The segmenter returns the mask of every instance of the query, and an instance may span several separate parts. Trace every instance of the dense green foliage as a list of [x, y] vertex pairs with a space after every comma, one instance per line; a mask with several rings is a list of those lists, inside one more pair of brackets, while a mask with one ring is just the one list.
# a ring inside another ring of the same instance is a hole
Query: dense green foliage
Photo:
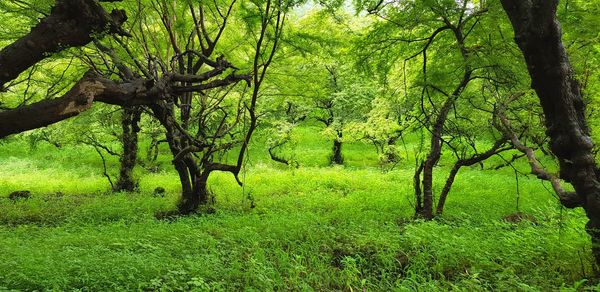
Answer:
[[[377, 156], [369, 145], [355, 142], [346, 148], [346, 162], [352, 166], [326, 168], [329, 143], [318, 135], [318, 126], [297, 128], [298, 147], [303, 150], [299, 158], [307, 166], [297, 170], [287, 170], [269, 161], [260, 139], [253, 145], [244, 188], [240, 188], [226, 175], [214, 176], [211, 182], [217, 198], [216, 213], [169, 220], [156, 220], [155, 213], [173, 208], [178, 198], [176, 175], [168, 165], [168, 150], [162, 149], [160, 161], [166, 167], [161, 172], [142, 176], [140, 194], [103, 194], [109, 188], [101, 173], [101, 163], [90, 148], [80, 147], [58, 150], [43, 142], [33, 151], [20, 141], [2, 146], [1, 193], [24, 189], [32, 190], [32, 199], [14, 202], [4, 198], [0, 203], [0, 255], [0, 286], [18, 289], [130, 290], [134, 289], [195, 290], [331, 290], [451, 289], [540, 290], [576, 287], [591, 275], [589, 245], [582, 227], [585, 222], [583, 213], [561, 209], [551, 193], [536, 178], [519, 179], [520, 210], [535, 217], [535, 223], [526, 220], [516, 224], [504, 221], [503, 217], [516, 211], [516, 187], [512, 170], [466, 170], [457, 183], [446, 217], [432, 222], [412, 221], [411, 165], [406, 165], [383, 175], [379, 170]], [[152, 192], [159, 185], [168, 191], [165, 197], [155, 197]]]

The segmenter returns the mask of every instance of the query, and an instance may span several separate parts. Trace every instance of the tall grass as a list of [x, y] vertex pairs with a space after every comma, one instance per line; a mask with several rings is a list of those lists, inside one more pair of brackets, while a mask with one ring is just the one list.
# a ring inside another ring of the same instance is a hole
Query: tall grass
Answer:
[[[180, 189], [176, 176], [170, 168], [168, 151], [163, 148], [159, 161], [162, 170], [154, 174], [138, 169], [141, 178], [140, 193], [111, 195], [98, 158], [91, 149], [80, 147], [58, 150], [42, 144], [32, 151], [25, 143], [16, 141], [0, 146], [0, 197], [17, 190], [31, 190], [32, 199], [16, 201], [0, 198], [0, 289], [37, 290], [129, 290], [194, 291], [349, 290], [373, 291], [498, 290], [502, 291], [574, 289], [592, 277], [589, 240], [584, 231], [585, 217], [580, 211], [563, 210], [550, 192], [537, 179], [521, 177], [517, 186], [512, 169], [497, 171], [466, 168], [461, 172], [449, 197], [445, 215], [436, 221], [426, 222], [412, 220], [412, 182], [413, 162], [408, 160], [392, 171], [383, 174], [377, 166], [377, 156], [368, 144], [348, 144], [345, 150], [347, 167], [327, 167], [328, 141], [319, 138], [313, 128], [302, 128], [298, 157], [304, 166], [291, 170], [269, 161], [258, 139], [250, 153], [251, 162], [243, 173], [244, 187], [239, 187], [229, 174], [217, 173], [211, 177], [209, 185], [216, 199], [216, 213], [168, 220], [155, 220], [155, 213], [174, 208]], [[535, 222], [508, 223], [501, 218], [517, 211], [517, 198], [519, 210], [535, 217]], [[159, 186], [167, 190], [165, 197], [156, 197], [151, 192]], [[436, 177], [446, 175], [449, 161], [443, 161]], [[436, 190], [441, 189], [442, 181], [437, 179]], [[114, 158], [108, 166], [117, 165]]]

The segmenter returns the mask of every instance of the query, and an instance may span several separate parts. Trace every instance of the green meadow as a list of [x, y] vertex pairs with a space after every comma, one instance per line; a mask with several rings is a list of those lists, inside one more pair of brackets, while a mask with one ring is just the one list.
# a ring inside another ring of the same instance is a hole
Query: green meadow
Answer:
[[600, 0], [209, 0], [0, 0], [0, 292], [17, 291], [417, 291], [600, 291]]
[[[493, 159], [483, 165], [462, 170], [450, 194], [444, 216], [432, 221], [415, 220], [412, 178], [414, 163], [408, 158], [389, 171], [381, 171], [373, 146], [361, 143], [346, 144], [344, 151], [346, 166], [326, 166], [331, 143], [319, 137], [318, 129], [308, 126], [297, 129], [299, 140], [295, 155], [301, 166], [297, 168], [284, 167], [269, 160], [260, 135], [253, 143], [246, 166], [241, 176], [245, 184], [240, 188], [230, 174], [215, 173], [208, 183], [215, 200], [208, 211], [185, 217], [159, 217], [160, 213], [174, 209], [180, 194], [180, 187], [165, 147], [161, 147], [157, 171], [152, 173], [138, 167], [135, 172], [141, 179], [139, 193], [112, 193], [103, 172], [101, 160], [91, 147], [81, 146], [59, 149], [42, 142], [33, 147], [19, 138], [0, 145], [0, 192], [4, 197], [16, 190], [30, 190], [32, 198], [18, 200], [0, 199], [0, 290], [54, 290], [105, 291], [141, 290], [164, 291], [258, 291], [289, 290], [396, 291], [475, 290], [522, 291], [594, 289], [589, 238], [583, 227], [586, 221], [583, 212], [563, 209], [547, 185], [532, 177], [518, 175], [518, 185], [513, 169], [490, 170], [501, 159]], [[518, 211], [527, 214], [521, 221], [505, 217]], [[443, 160], [434, 174], [441, 176], [448, 172]], [[153, 194], [155, 187], [164, 187], [165, 195]], [[106, 161], [115, 167], [119, 162], [115, 159]], [[407, 143], [407, 156], [414, 145]]]

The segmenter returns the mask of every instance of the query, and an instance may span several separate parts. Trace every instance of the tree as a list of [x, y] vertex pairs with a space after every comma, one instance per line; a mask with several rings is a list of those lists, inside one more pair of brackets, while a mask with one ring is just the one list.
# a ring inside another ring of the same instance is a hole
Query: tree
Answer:
[[[207, 185], [210, 174], [215, 171], [231, 172], [238, 183], [242, 184], [238, 176], [243, 166], [245, 154], [257, 123], [256, 105], [267, 70], [274, 58], [285, 21], [285, 15], [289, 4], [282, 1], [261, 1], [240, 3], [236, 1], [197, 4], [192, 2], [180, 7], [174, 3], [153, 0], [147, 3], [140, 1], [135, 5], [141, 8], [135, 27], [131, 28], [132, 38], [128, 41], [115, 38], [109, 43], [98, 46], [110, 61], [105, 66], [105, 75], [111, 73], [126, 81], [143, 76], [150, 82], [159, 79], [168, 79], [171, 86], [164, 97], [146, 104], [152, 115], [160, 122], [166, 133], [166, 138], [182, 188], [182, 198], [178, 206], [179, 213], [188, 214], [196, 212], [199, 206], [208, 204], [211, 198]], [[215, 56], [220, 52], [227, 52], [229, 59], [237, 57], [241, 70], [225, 59], [225, 55]], [[233, 162], [222, 159], [227, 152], [238, 152]], [[243, 81], [251, 86], [249, 94], [246, 87], [237, 85]], [[255, 42], [243, 36], [247, 32], [255, 37]], [[230, 30], [229, 39], [224, 42], [226, 27]], [[246, 69], [251, 74], [237, 74]], [[160, 26], [153, 25], [158, 19]], [[114, 67], [116, 72], [109, 71]]]
[[[47, 83], [52, 85], [48, 87], [46, 95], [41, 102], [28, 105], [29, 100], [35, 99], [35, 93], [30, 93], [29, 89], [34, 88], [44, 81], [33, 80], [38, 66], [33, 66], [54, 53], [73, 47], [81, 47], [95, 40], [106, 32], [124, 35], [129, 35], [120, 27], [126, 19], [124, 10], [114, 10], [109, 16], [96, 1], [58, 1], [48, 15], [44, 10], [43, 5], [14, 2], [1, 5], [2, 10], [17, 12], [23, 18], [35, 19], [36, 14], [41, 14], [45, 16], [26, 36], [17, 40], [3, 49], [0, 65], [4, 74], [0, 83], [0, 87], [4, 85], [6, 91], [23, 88], [18, 86], [21, 81], [4, 84], [17, 78], [23, 71], [28, 70], [28, 76], [22, 81], [27, 84], [23, 92], [26, 100], [19, 104], [15, 111], [8, 107], [2, 107], [7, 111], [0, 114], [5, 120], [0, 130], [0, 136], [44, 126], [76, 114], [88, 108], [84, 104], [73, 106], [72, 101], [73, 94], [63, 99], [49, 100], [52, 95], [59, 94], [63, 87], [64, 79], [71, 79], [65, 76], [81, 74], [69, 69], [77, 64], [76, 58], [72, 57], [65, 69], [60, 71], [60, 78], [50, 78], [53, 74], [46, 74]], [[125, 127], [125, 120], [133, 124], [137, 119], [130, 109], [125, 109], [123, 124], [124, 130], [121, 136], [124, 146], [122, 155], [120, 176], [115, 189], [120, 190], [133, 191], [136, 184], [131, 174], [135, 162], [137, 146], [137, 137], [134, 137], [136, 126], [132, 125]], [[47, 68], [44, 73], [48, 73], [62, 67], [61, 65]], [[21, 114], [29, 114], [25, 120], [6, 121], [10, 119], [22, 118]], [[26, 8], [30, 11], [23, 11], [18, 8]]]
[[365, 121], [354, 123], [351, 127], [354, 134], [358, 139], [372, 144], [379, 155], [379, 162], [383, 171], [392, 170], [403, 158], [400, 152], [399, 145], [396, 145], [398, 141], [404, 141], [404, 135], [410, 130], [415, 130], [413, 112], [415, 108], [411, 101], [404, 99], [394, 90], [382, 90], [372, 102], [371, 108]]
[[285, 97], [281, 109], [286, 110], [285, 104], [290, 104], [292, 109], [302, 109], [307, 117], [317, 121], [324, 126], [324, 134], [332, 140], [332, 150], [329, 159], [331, 164], [343, 164], [342, 146], [347, 137], [343, 134], [351, 122], [364, 120], [369, 109], [372, 100], [377, 94], [374, 83], [354, 65], [352, 47], [359, 36], [359, 32], [362, 27], [357, 18], [342, 12], [334, 14], [326, 10], [312, 10], [299, 21], [299, 27], [293, 27], [293, 37], [288, 38], [284, 45], [288, 51], [285, 57], [287, 62], [278, 68], [281, 72], [285, 72], [285, 76], [280, 77], [274, 82], [281, 96]]
[[[234, 0], [227, 3], [216, 1], [212, 4], [187, 2], [182, 6], [170, 1], [140, 0], [127, 6], [137, 12], [126, 33], [120, 27], [125, 19], [123, 10], [115, 10], [109, 16], [97, 2], [90, 0], [61, 0], [43, 20], [28, 34], [2, 50], [0, 57], [0, 68], [7, 68], [3, 83], [16, 78], [18, 74], [39, 61], [48, 54], [69, 46], [81, 46], [93, 41], [99, 53], [85, 58], [90, 70], [61, 97], [15, 108], [0, 113], [0, 137], [48, 125], [76, 115], [88, 109], [94, 101], [117, 105], [124, 108], [122, 141], [126, 151], [121, 160], [121, 178], [116, 187], [131, 188], [129, 173], [134, 162], [140, 106], [145, 106], [165, 129], [167, 139], [182, 186], [182, 199], [178, 211], [184, 215], [195, 212], [199, 205], [208, 203], [207, 179], [212, 171], [224, 171], [232, 173], [241, 185], [238, 175], [243, 165], [245, 152], [257, 124], [256, 106], [261, 86], [275, 54], [285, 21], [285, 13], [294, 2], [268, 0], [238, 3]], [[240, 43], [218, 47], [226, 27], [234, 21], [237, 28], [238, 38], [229, 38]], [[213, 56], [227, 50], [232, 58], [238, 58], [249, 74], [238, 74], [238, 69], [223, 56]], [[239, 157], [232, 163], [220, 160], [223, 154], [239, 145]], [[117, 35], [101, 40], [91, 37], [105, 31], [118, 33], [129, 38], [122, 38]], [[34, 48], [28, 60], [16, 60], [27, 46]], [[250, 93], [243, 87], [236, 86], [241, 80], [251, 86]], [[254, 42], [244, 37], [245, 32], [255, 36]], [[73, 34], [67, 38], [60, 34], [65, 31]], [[56, 39], [48, 39], [52, 32]]]
[[[521, 1], [509, 0], [501, 0], [502, 4], [514, 29], [515, 41], [522, 52], [532, 81], [531, 86], [536, 92], [545, 115], [545, 124], [550, 141], [550, 148], [558, 160], [560, 168], [560, 179], [572, 185], [575, 192], [557, 192], [561, 202], [567, 208], [583, 207], [589, 220], [585, 230], [590, 234], [592, 241], [592, 251], [597, 263], [600, 264], [600, 176], [593, 152], [594, 145], [586, 119], [585, 106], [579, 83], [576, 79], [566, 51], [561, 39], [562, 35], [561, 28], [556, 15], [559, 1], [525, 0]], [[555, 178], [555, 185], [560, 182]]]
[[120, 156], [120, 167], [118, 180], [114, 188], [115, 191], [123, 191], [132, 192], [138, 189], [139, 184], [137, 180], [134, 176], [133, 171], [137, 163], [138, 153], [138, 134], [140, 131], [140, 123], [142, 112], [142, 108], [133, 106], [135, 107], [124, 108], [121, 115], [121, 131], [120, 140], [122, 147], [122, 153]]
[[[414, 118], [425, 132], [422, 139], [429, 139], [428, 145], [421, 148], [425, 155], [418, 157], [414, 176], [415, 212], [418, 217], [429, 219], [442, 214], [447, 197], [456, 176], [462, 167], [479, 164], [490, 157], [511, 148], [508, 138], [493, 128], [488, 131], [495, 104], [486, 87], [510, 86], [514, 82], [504, 60], [489, 56], [497, 56], [497, 43], [490, 37], [493, 33], [485, 23], [489, 12], [489, 3], [477, 1], [441, 1], [433, 0], [411, 2], [395, 5], [381, 1], [358, 1], [359, 6], [381, 19], [373, 26], [373, 30], [366, 41], [371, 49], [362, 56], [366, 59], [374, 59], [381, 76], [397, 70], [403, 77], [403, 84], [398, 91], [414, 101], [417, 113]], [[434, 178], [436, 168], [445, 153], [452, 155], [452, 168], [438, 196], [439, 200], [435, 208]], [[379, 59], [369, 52], [376, 52], [384, 57]], [[383, 77], [384, 82], [389, 82], [389, 77]]]

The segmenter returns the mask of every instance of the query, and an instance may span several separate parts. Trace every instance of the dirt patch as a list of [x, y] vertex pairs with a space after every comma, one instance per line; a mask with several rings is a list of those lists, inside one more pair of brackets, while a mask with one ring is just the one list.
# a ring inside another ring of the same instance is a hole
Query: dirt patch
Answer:
[[163, 197], [165, 196], [166, 190], [162, 187], [156, 187], [153, 192], [153, 197]]
[[31, 198], [31, 192], [26, 190], [22, 191], [17, 191], [13, 192], [8, 195], [8, 198], [13, 201], [24, 200]]
[[503, 217], [503, 220], [510, 223], [517, 224], [523, 222], [529, 222], [534, 224], [538, 224], [538, 220], [532, 215], [522, 212], [517, 212]]

